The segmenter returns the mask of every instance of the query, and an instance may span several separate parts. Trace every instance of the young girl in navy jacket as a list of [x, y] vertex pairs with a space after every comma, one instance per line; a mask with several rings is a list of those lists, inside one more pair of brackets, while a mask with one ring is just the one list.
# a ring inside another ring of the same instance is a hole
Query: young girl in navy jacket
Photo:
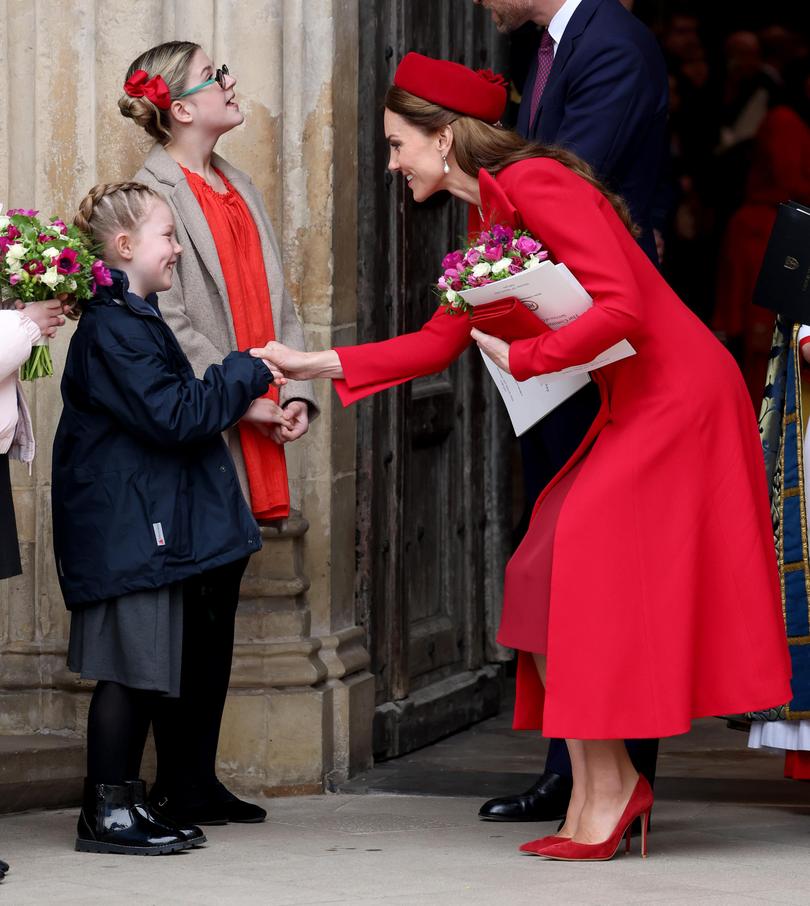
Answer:
[[[71, 619], [68, 667], [96, 683], [87, 719], [87, 776], [76, 841], [77, 851], [152, 854], [188, 848], [206, 840], [199, 826], [184, 826], [146, 800], [140, 765], [149, 725], [154, 726], [159, 778], [172, 778], [194, 762], [193, 746], [181, 747], [184, 720], [205, 719], [206, 708], [216, 710], [222, 703], [206, 701], [206, 676], [230, 668], [232, 641], [219, 631], [223, 615], [237, 606], [234, 590], [251, 554], [261, 547], [259, 529], [245, 502], [222, 433], [249, 412], [268, 429], [288, 421], [282, 410], [263, 396], [275, 377], [266, 363], [244, 352], [232, 353], [198, 379], [161, 315], [156, 294], [171, 287], [174, 266], [183, 249], [176, 243], [172, 212], [158, 193], [136, 182], [97, 186], [83, 199], [75, 223], [102, 247], [111, 281], [78, 309], [79, 324], [70, 346], [61, 387], [64, 406], [54, 441], [52, 496], [57, 571]], [[197, 706], [177, 708], [187, 697]]]

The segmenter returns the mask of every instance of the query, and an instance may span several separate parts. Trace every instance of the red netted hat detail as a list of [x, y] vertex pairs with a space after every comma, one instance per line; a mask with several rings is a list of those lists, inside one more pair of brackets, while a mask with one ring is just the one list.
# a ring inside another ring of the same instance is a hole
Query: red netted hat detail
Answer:
[[462, 114], [477, 118], [489, 123], [497, 123], [502, 117], [507, 101], [506, 80], [489, 70], [474, 71], [463, 65], [449, 61], [436, 59], [410, 51], [399, 64], [394, 77], [394, 85], [422, 99]]

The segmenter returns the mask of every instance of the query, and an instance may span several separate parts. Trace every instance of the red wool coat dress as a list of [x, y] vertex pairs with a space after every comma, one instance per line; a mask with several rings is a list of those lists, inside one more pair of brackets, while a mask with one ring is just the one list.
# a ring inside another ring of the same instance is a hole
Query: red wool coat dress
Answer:
[[[544, 502], [555, 485], [578, 466], [556, 516], [548, 612], [546, 689], [541, 685], [530, 655], [521, 650], [514, 726], [558, 738], [657, 738], [687, 732], [693, 718], [771, 707], [790, 699], [790, 667], [784, 632], [764, 466], [755, 418], [743, 379], [732, 358], [671, 290], [598, 190], [554, 160], [539, 158], [512, 164], [493, 178], [482, 171], [480, 183], [485, 222], [520, 225], [544, 243], [554, 261], [564, 261], [594, 299], [594, 306], [568, 327], [510, 345], [510, 369], [519, 380], [587, 361], [623, 338], [630, 340], [638, 354], [597, 372], [603, 406], [583, 444], [538, 499], [532, 519], [544, 519]], [[447, 365], [470, 343], [466, 319], [438, 313], [420, 331], [379, 343], [337, 349], [346, 378], [335, 386], [344, 404]], [[526, 607], [511, 609], [507, 596], [499, 636], [520, 650], [518, 620], [525, 619]]]

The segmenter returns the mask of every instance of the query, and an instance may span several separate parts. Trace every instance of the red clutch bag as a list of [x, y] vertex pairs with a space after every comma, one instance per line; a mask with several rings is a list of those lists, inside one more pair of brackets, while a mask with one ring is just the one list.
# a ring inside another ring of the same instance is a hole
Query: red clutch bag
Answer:
[[516, 296], [507, 298], [476, 306], [472, 310], [470, 317], [474, 327], [485, 333], [495, 336], [510, 343], [516, 340], [532, 338], [550, 330], [546, 324], [529, 310]]

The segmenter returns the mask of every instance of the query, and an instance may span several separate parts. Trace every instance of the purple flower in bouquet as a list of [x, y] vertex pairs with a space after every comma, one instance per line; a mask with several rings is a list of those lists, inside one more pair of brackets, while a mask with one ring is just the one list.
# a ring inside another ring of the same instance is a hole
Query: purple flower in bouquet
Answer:
[[0, 236], [0, 255], [4, 255], [12, 243], [11, 240], [4, 236]]
[[[548, 256], [541, 243], [524, 230], [496, 224], [479, 233], [470, 235], [467, 248], [448, 253], [442, 261], [443, 270], [436, 285], [442, 303], [451, 314], [467, 311], [472, 307], [462, 296], [465, 290], [486, 286], [522, 273], [527, 267], [535, 267]], [[504, 295], [510, 295], [506, 285]]]
[[38, 210], [28, 209], [21, 209], [10, 209], [6, 212], [7, 216], [21, 215], [27, 217], [36, 217], [38, 213]]
[[44, 265], [40, 260], [33, 259], [26, 262], [21, 268], [29, 274], [29, 275], [34, 276], [45, 273], [46, 269]]
[[492, 229], [492, 235], [495, 240], [500, 243], [510, 243], [514, 237], [514, 231], [509, 227], [499, 225], [495, 225]]
[[522, 255], [527, 256], [534, 255], [541, 250], [542, 245], [529, 235], [523, 235], [513, 242], [513, 245]]
[[21, 279], [20, 275], [15, 273], [9, 276], [9, 284], [13, 286], [18, 284]]
[[78, 254], [74, 249], [66, 248], [60, 251], [58, 255], [52, 260], [57, 269], [57, 273], [65, 275], [78, 273], [81, 269], [81, 265], [78, 261]]
[[45, 233], [40, 233], [37, 238], [38, 243], [45, 245], [51, 242], [53, 237]]
[[67, 234], [67, 226], [64, 221], [58, 218], [51, 219], [51, 225], [64, 235]]
[[102, 260], [98, 259], [93, 263], [91, 270], [92, 276], [96, 285], [101, 286], [110, 286], [113, 282], [110, 271], [104, 264]]
[[6, 238], [11, 241], [18, 239], [21, 235], [21, 233], [14, 224], [9, 224], [6, 230]]
[[447, 254], [442, 262], [443, 271], [452, 268], [456, 269], [464, 262], [464, 252], [457, 250]]

